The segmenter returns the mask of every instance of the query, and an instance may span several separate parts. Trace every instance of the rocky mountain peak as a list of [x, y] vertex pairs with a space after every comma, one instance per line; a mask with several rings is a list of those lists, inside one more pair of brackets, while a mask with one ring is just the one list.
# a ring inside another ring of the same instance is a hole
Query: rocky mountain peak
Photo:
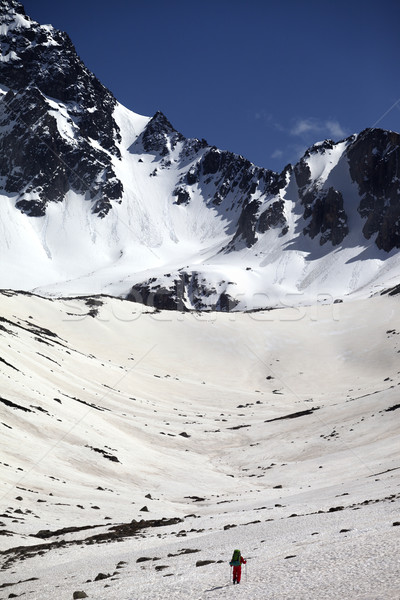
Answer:
[[[122, 184], [117, 184], [110, 155], [119, 156], [118, 144], [120, 133], [113, 117], [116, 99], [81, 62], [68, 35], [49, 26], [42, 26], [27, 17], [20, 2], [2, 0], [0, 14], [0, 43], [3, 59], [0, 63], [0, 82], [9, 92], [0, 97], [0, 120], [4, 132], [0, 139], [0, 174], [3, 178], [3, 186], [6, 193], [17, 194], [17, 206], [32, 216], [44, 215], [48, 202], [62, 200], [69, 189], [86, 193], [88, 198], [94, 200], [94, 211], [98, 209], [99, 203], [103, 205], [102, 215], [111, 200], [121, 198]], [[94, 148], [91, 139], [98, 143]]]
[[167, 118], [161, 111], [157, 111], [155, 115], [150, 120], [140, 138], [138, 141], [141, 142], [144, 151], [148, 153], [154, 153], [158, 154], [162, 157], [164, 157], [175, 148], [176, 144], [180, 141], [184, 141], [184, 137], [178, 132], [174, 128]]
[[23, 16], [25, 21], [30, 22], [29, 18], [26, 14], [23, 5], [17, 0], [0, 0], [0, 24], [6, 24], [11, 25], [12, 22], [17, 23], [17, 15]]
[[335, 142], [334, 141], [330, 139], [326, 139], [319, 142], [317, 142], [305, 151], [304, 156], [305, 157], [309, 157], [314, 154], [325, 154], [327, 150], [332, 150], [335, 144]]

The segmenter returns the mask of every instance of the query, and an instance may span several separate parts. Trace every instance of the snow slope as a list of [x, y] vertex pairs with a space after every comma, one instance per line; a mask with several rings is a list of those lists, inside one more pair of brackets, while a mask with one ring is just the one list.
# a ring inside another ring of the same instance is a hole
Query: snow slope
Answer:
[[[400, 485], [398, 405], [400, 325], [397, 297], [385, 296], [334, 305], [318, 305], [244, 314], [164, 312], [108, 297], [55, 300], [4, 291], [0, 296], [0, 320], [2, 388], [0, 398], [2, 444], [1, 483], [2, 599], [12, 593], [32, 598], [55, 597], [70, 599], [76, 590], [98, 599], [230, 598], [279, 599], [397, 599], [399, 574], [398, 535]], [[228, 560], [234, 547], [240, 547], [249, 564], [241, 586], [231, 590]], [[138, 531], [127, 524], [148, 520]], [[198, 567], [197, 561], [215, 561]]]

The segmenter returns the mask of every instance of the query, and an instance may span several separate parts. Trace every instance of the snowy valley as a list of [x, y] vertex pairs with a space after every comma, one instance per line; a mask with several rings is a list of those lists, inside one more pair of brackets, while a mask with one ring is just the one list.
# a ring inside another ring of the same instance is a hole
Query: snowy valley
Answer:
[[111, 298], [54, 300], [10, 292], [1, 294], [2, 373], [1, 418], [3, 445], [1, 467], [3, 490], [1, 515], [3, 596], [72, 598], [74, 591], [84, 591], [89, 598], [231, 598], [229, 561], [232, 550], [238, 546], [248, 560], [248, 576], [235, 592], [239, 598], [337, 598], [393, 600], [398, 597], [398, 536], [400, 491], [398, 441], [400, 321], [397, 297], [386, 296], [336, 305], [242, 314], [161, 312], [133, 303]]

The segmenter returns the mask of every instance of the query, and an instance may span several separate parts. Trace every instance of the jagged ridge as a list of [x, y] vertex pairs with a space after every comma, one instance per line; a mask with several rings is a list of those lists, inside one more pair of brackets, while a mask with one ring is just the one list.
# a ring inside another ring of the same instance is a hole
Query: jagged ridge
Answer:
[[[4, 58], [0, 63], [0, 83], [9, 90], [0, 103], [0, 125], [2, 129], [0, 140], [0, 176], [4, 178], [3, 189], [9, 194], [18, 194], [17, 208], [32, 216], [44, 216], [48, 201], [62, 201], [70, 188], [95, 201], [93, 210], [103, 216], [111, 206], [110, 200], [122, 198], [122, 183], [116, 180], [110, 156], [120, 156], [117, 143], [121, 138], [113, 116], [116, 99], [81, 62], [68, 35], [48, 26], [42, 26], [28, 18], [20, 2], [3, 0], [0, 5], [0, 22], [4, 32], [0, 36], [0, 45]], [[92, 140], [98, 143], [95, 147]]]

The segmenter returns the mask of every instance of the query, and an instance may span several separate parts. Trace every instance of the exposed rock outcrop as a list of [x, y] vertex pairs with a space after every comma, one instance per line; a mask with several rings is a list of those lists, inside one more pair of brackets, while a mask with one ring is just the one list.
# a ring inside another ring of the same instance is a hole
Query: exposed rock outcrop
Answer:
[[394, 132], [377, 129], [367, 129], [360, 133], [356, 140], [352, 143], [347, 152], [349, 161], [350, 173], [353, 181], [357, 183], [361, 199], [358, 210], [364, 220], [363, 233], [367, 240], [377, 233], [375, 243], [379, 248], [388, 252], [395, 248], [400, 248], [400, 135]]

